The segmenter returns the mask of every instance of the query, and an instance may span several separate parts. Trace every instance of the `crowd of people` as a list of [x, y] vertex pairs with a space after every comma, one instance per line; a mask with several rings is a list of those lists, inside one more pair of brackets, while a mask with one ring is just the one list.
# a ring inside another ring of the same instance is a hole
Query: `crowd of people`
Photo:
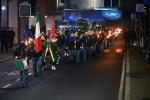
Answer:
[[[67, 60], [65, 61], [68, 61], [76, 66], [78, 66], [81, 62], [85, 63], [90, 62], [96, 59], [104, 53], [104, 49], [109, 48], [107, 47], [114, 44], [115, 38], [121, 34], [121, 29], [120, 29], [116, 27], [106, 27], [102, 29], [100, 27], [95, 29], [89, 28], [91, 29], [83, 28], [69, 28], [57, 29], [56, 28], [55, 33], [53, 36], [51, 41], [50, 38], [50, 30], [46, 31], [41, 31], [41, 37], [42, 43], [48, 42], [52, 42], [56, 44], [57, 45], [59, 49], [59, 53], [57, 59], [51, 63], [52, 65], [51, 69], [54, 70], [56, 70], [56, 66], [59, 65], [59, 64], [64, 57], [65, 55], [65, 59], [67, 56]], [[27, 64], [29, 64], [28, 62], [31, 58], [32, 62], [33, 74], [36, 78], [42, 74], [42, 70], [44, 70], [47, 62], [45, 61], [44, 60], [42, 54], [42, 49], [41, 51], [37, 53], [34, 48], [35, 43], [33, 37], [31, 37], [29, 37], [33, 39], [33, 42], [31, 42], [30, 46], [27, 46], [25, 41], [21, 41], [21, 43], [19, 47], [15, 50], [14, 54], [13, 54], [16, 59], [20, 59], [24, 58], [27, 59]], [[21, 86], [19, 87], [28, 87], [28, 70], [21, 70], [20, 73], [20, 80]], [[34, 37], [35, 33], [34, 34], [32, 32], [32, 34]], [[38, 68], [37, 66], [38, 64]]]
[[0, 37], [1, 49], [1, 53], [3, 53], [5, 48], [5, 52], [9, 52], [7, 51], [10, 49], [12, 49], [14, 41], [15, 33], [13, 30], [13, 28], [7, 27], [9, 28], [4, 28], [2, 27], [0, 31]]

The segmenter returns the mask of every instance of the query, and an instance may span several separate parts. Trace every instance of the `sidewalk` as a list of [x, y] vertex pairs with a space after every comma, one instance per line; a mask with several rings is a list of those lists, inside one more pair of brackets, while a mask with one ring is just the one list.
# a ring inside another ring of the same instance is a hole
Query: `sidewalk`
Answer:
[[18, 45], [14, 45], [12, 49], [10, 50], [8, 50], [7, 54], [5, 51], [5, 48], [3, 53], [0, 53], [0, 63], [1, 63], [14, 59], [13, 57], [13, 53], [15, 49], [16, 49]]
[[126, 85], [130, 86], [127, 88], [130, 90], [126, 90], [130, 93], [128, 93], [130, 97], [129, 97], [124, 100], [150, 100], [150, 69], [147, 69], [146, 65], [146, 61], [145, 54], [142, 49], [138, 44], [136, 47], [135, 45], [133, 50], [128, 50], [127, 53], [127, 61], [126, 66], [127, 64], [126, 73]]

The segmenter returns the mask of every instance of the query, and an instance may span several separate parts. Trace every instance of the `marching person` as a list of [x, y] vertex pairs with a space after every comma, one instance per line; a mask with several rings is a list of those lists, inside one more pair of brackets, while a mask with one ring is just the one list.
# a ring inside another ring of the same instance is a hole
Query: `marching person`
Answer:
[[73, 59], [75, 63], [75, 65], [79, 65], [80, 61], [80, 55], [81, 49], [80, 49], [82, 45], [82, 42], [80, 38], [79, 37], [80, 33], [76, 32], [75, 34], [74, 47], [74, 55]]
[[[52, 68], [50, 69], [55, 70], [56, 70], [56, 65], [58, 65], [59, 61], [59, 57], [54, 61], [52, 63]], [[57, 38], [55, 34], [52, 38], [52, 42], [56, 44], [58, 44]]]
[[[27, 60], [27, 64], [29, 67], [29, 58], [30, 58], [28, 53], [28, 49], [25, 45], [25, 42], [23, 41], [21, 41], [21, 43], [19, 47], [17, 48], [16, 49], [13, 54], [16, 60], [19, 59], [25, 58]], [[20, 71], [19, 70], [20, 80], [20, 88], [28, 88], [28, 68]]]
[[58, 41], [57, 39], [58, 43], [58, 47], [60, 48], [60, 56], [61, 58], [64, 54], [65, 50], [65, 44], [66, 40], [65, 42], [65, 37], [62, 32], [62, 30], [60, 30], [59, 33], [58, 37], [57, 35]]
[[95, 33], [94, 35], [94, 30], [91, 29], [90, 33], [92, 45], [91, 48], [91, 56], [92, 58], [96, 58], [96, 44], [97, 38]]
[[[32, 61], [33, 71], [34, 77], [36, 77], [41, 76], [42, 72], [42, 50], [37, 53], [34, 48], [34, 41], [33, 41], [29, 50], [30, 52], [30, 54], [32, 58], [31, 57]], [[38, 69], [37, 66], [37, 62], [38, 64]]]
[[69, 46], [69, 50], [70, 60], [76, 65], [78, 65], [80, 61], [80, 54], [81, 50], [80, 50], [82, 42], [81, 41], [79, 37], [79, 33], [77, 31], [75, 34], [75, 39], [74, 40], [70, 42]]
[[83, 38], [82, 37], [83, 49], [83, 55], [84, 63], [88, 62], [87, 61], [87, 56], [86, 56], [88, 52], [89, 60], [90, 63], [91, 59], [91, 51], [92, 43], [92, 39], [88, 32], [85, 32], [85, 34]]

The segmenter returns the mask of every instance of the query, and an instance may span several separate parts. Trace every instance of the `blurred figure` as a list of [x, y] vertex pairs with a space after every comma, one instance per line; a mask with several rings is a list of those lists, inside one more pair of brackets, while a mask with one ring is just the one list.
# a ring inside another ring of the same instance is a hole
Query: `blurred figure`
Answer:
[[144, 43], [145, 36], [145, 32], [141, 26], [139, 36], [140, 42], [140, 46], [143, 47]]
[[129, 47], [132, 51], [133, 49], [133, 44], [136, 38], [136, 32], [132, 29], [134, 28], [130, 28], [130, 29], [128, 33], [129, 43], [130, 43]]
[[15, 36], [15, 31], [14, 33], [13, 28], [10, 28], [9, 35], [9, 39], [10, 37], [9, 42], [9, 48], [12, 49], [13, 45], [14, 38]]
[[148, 29], [146, 32], [147, 35], [144, 42], [144, 47], [146, 54], [147, 68], [150, 68], [150, 31]]

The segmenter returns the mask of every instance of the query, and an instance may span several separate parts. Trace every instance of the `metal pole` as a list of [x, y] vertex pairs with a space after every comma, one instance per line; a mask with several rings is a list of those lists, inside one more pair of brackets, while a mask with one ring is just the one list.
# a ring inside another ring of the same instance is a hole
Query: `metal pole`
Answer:
[[150, 7], [148, 13], [149, 23], [148, 28], [150, 28]]
[[139, 33], [137, 34], [140, 34], [140, 30], [141, 24], [140, 15], [140, 11], [139, 13]]

